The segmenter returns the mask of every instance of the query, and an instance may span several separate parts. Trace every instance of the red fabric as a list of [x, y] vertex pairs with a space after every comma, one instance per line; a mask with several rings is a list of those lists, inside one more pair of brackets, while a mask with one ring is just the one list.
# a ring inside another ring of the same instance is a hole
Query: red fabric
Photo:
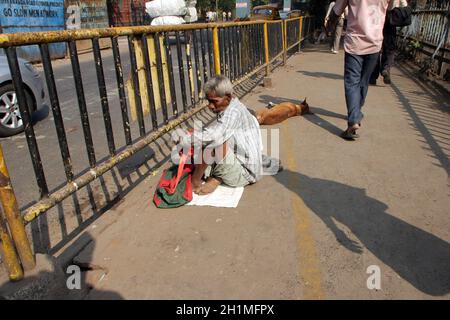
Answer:
[[189, 175], [187, 179], [185, 188], [184, 195], [191, 195], [192, 193], [191, 175], [194, 170], [193, 164], [186, 164], [187, 160], [192, 157], [193, 151], [192, 147], [187, 154], [181, 154], [177, 172], [176, 176], [174, 176], [168, 179], [165, 178], [165, 170], [158, 184], [158, 188], [164, 188], [168, 194], [174, 194], [177, 188], [180, 178], [185, 174]]
[[[177, 176], [169, 180], [170, 183], [166, 189], [169, 194], [173, 194], [175, 191], [182, 175], [186, 173], [191, 173], [193, 170], [192, 165], [185, 165], [188, 158], [192, 156], [193, 151], [191, 147], [187, 155], [185, 154], [181, 154], [180, 160], [178, 168]], [[188, 181], [189, 183], [187, 186], [189, 185], [192, 190], [192, 187], [190, 183], [190, 176]]]

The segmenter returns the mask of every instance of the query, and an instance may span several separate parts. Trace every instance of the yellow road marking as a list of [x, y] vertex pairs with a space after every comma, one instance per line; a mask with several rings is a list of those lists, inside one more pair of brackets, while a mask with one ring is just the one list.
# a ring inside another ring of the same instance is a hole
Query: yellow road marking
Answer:
[[[300, 261], [299, 264], [299, 272], [302, 282], [304, 290], [304, 299], [325, 299], [325, 294], [322, 285], [322, 278], [320, 270], [320, 265], [311, 228], [311, 222], [309, 210], [304, 202], [296, 190], [299, 182], [295, 180], [294, 176], [290, 176], [288, 180], [289, 189], [297, 194], [291, 198], [293, 211], [295, 219], [295, 228]], [[283, 136], [287, 146], [293, 146], [293, 141], [291, 135], [291, 131], [289, 127], [290, 122], [286, 122], [282, 127]], [[296, 161], [293, 150], [288, 150], [286, 155], [287, 161], [287, 167], [292, 171], [298, 170]]]

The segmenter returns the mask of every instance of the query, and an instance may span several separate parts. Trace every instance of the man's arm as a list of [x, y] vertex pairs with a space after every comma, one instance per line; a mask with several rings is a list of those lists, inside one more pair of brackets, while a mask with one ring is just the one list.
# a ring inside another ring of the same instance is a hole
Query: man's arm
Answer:
[[329, 5], [325, 18], [325, 24], [329, 19], [329, 17], [333, 8], [335, 4], [335, 2], [331, 2]]
[[335, 29], [340, 17], [343, 13], [348, 4], [348, 0], [337, 0], [329, 16], [329, 19], [326, 25], [327, 32], [331, 32]]
[[[196, 131], [193, 134], [194, 142], [201, 142], [202, 147], [215, 148], [222, 145], [227, 141], [233, 136], [234, 132], [237, 128], [237, 122], [240, 116], [236, 113], [232, 112], [224, 116], [214, 124], [206, 128], [202, 132]], [[182, 143], [185, 144], [186, 140]]]

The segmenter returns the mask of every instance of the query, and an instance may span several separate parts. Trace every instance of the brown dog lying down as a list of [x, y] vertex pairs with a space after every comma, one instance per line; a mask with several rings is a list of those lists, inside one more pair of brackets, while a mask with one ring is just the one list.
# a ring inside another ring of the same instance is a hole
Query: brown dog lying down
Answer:
[[294, 116], [298, 116], [307, 114], [311, 114], [310, 110], [305, 97], [305, 99], [300, 105], [289, 102], [283, 102], [279, 104], [272, 106], [268, 109], [259, 110], [251, 113], [257, 118], [260, 125], [272, 125], [280, 123], [289, 118]]

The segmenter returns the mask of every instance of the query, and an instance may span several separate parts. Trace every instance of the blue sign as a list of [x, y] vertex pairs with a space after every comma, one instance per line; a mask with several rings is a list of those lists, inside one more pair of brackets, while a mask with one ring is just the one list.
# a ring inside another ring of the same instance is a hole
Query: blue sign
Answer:
[[245, 18], [249, 16], [250, 14], [250, 1], [248, 0], [237, 0], [236, 3], [236, 16], [240, 18]]
[[[64, 30], [65, 21], [64, 14], [64, 0], [0, 0], [0, 25], [3, 33], [29, 32], [57, 30]], [[30, 61], [40, 61], [40, 56], [39, 51], [37, 46], [18, 47], [18, 55]], [[50, 52], [52, 57], [65, 57], [66, 48], [65, 43], [55, 44], [50, 46]]]

